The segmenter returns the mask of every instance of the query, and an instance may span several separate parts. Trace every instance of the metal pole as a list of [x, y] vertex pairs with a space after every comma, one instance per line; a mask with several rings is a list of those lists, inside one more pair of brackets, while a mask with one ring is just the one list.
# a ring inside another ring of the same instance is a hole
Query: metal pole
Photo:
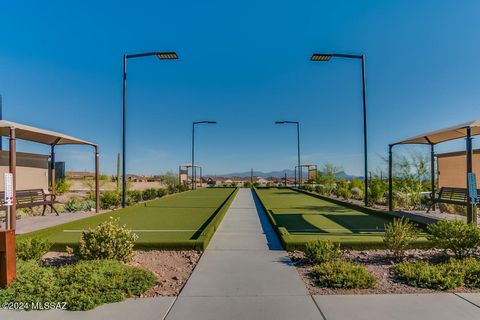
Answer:
[[99, 213], [100, 209], [100, 200], [99, 181], [99, 148], [96, 144], [95, 147], [95, 197], [96, 213]]
[[11, 127], [10, 129], [9, 146], [9, 171], [13, 177], [12, 181], [13, 197], [13, 203], [10, 207], [10, 211], [9, 220], [10, 220], [9, 227], [10, 230], [16, 230], [16, 143], [15, 128]]
[[287, 174], [285, 171], [284, 180], [284, 186], [287, 187]]
[[393, 175], [392, 162], [393, 158], [392, 151], [393, 145], [389, 145], [389, 158], [388, 177], [388, 201], [388, 205], [389, 211], [393, 211]]
[[302, 182], [302, 171], [300, 157], [300, 137], [299, 126], [299, 122], [297, 122], [297, 151], [298, 161], [299, 179], [299, 187], [301, 186]]
[[126, 92], [127, 70], [127, 57], [124, 53], [123, 62], [123, 112], [122, 135], [122, 207], [125, 208], [126, 204], [126, 185], [127, 187], [126, 178]]
[[251, 187], [253, 187], [253, 168], [251, 168], [251, 180], [250, 178], [251, 182]]
[[436, 210], [435, 201], [435, 196], [436, 192], [435, 187], [435, 159], [434, 148], [434, 144], [431, 144], [431, 187], [432, 191], [431, 194], [432, 208], [434, 212]]
[[[2, 95], [0, 95], [0, 120], [3, 120], [3, 106]], [[3, 137], [0, 136], [0, 151], [4, 150], [3, 149]]]
[[51, 193], [54, 194], [55, 194], [55, 145], [52, 144], [51, 146], [50, 165], [50, 170], [51, 188]]
[[295, 166], [294, 175], [294, 186], [297, 187], [297, 166]]
[[192, 123], [192, 164], [192, 173], [191, 171], [192, 177], [191, 175], [192, 181], [191, 180], [192, 188], [193, 191], [194, 187], [194, 169], [195, 171], [194, 164], [194, 152], [195, 134], [195, 123]]
[[366, 77], [365, 73], [366, 65], [365, 60], [365, 55], [361, 55], [362, 65], [362, 79], [363, 113], [363, 124], [364, 130], [363, 134], [364, 142], [364, 173], [365, 177], [364, 181], [365, 185], [365, 191], [364, 195], [365, 197], [364, 201], [366, 207], [368, 203], [368, 177], [367, 175], [368, 171], [368, 167], [367, 144], [367, 127], [366, 104]]
[[468, 174], [472, 172], [473, 165], [472, 162], [472, 145], [471, 128], [469, 127], [467, 128], [466, 149], [466, 155], [467, 177], [467, 182], [468, 202], [469, 202], [467, 206], [467, 222], [470, 223], [477, 222], [477, 217], [476, 206], [472, 204], [471, 194], [470, 193], [470, 189], [468, 186]]

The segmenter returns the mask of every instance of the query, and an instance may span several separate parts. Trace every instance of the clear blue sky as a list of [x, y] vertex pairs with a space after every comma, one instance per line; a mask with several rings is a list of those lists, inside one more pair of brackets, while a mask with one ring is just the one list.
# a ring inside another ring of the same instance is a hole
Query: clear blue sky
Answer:
[[[293, 120], [301, 122], [303, 160], [320, 164], [327, 161], [340, 165], [349, 173], [362, 174], [362, 137], [360, 64], [355, 61], [333, 60], [329, 63], [311, 63], [308, 56], [315, 51], [367, 54], [367, 95], [371, 169], [383, 165], [379, 155], [385, 155], [388, 143], [426, 131], [480, 118], [480, 35], [480, 1], [399, 1], [273, 1], [116, 1], [115, 6], [109, 1], [3, 1], [0, 13], [0, 92], [3, 96], [4, 118], [65, 133], [98, 143], [100, 147], [102, 172], [114, 173], [117, 153], [121, 146], [122, 54], [148, 51], [176, 50], [179, 54], [180, 61], [159, 61], [154, 58], [131, 60], [128, 67], [128, 172], [149, 174], [177, 170], [178, 164], [190, 162], [191, 122], [198, 120], [217, 120], [219, 125], [198, 127], [196, 160], [210, 174], [254, 169], [266, 171], [291, 168], [296, 162], [296, 139], [294, 126], [274, 126], [274, 120]], [[58, 147], [57, 158], [66, 161], [68, 170], [93, 169], [91, 150], [87, 147]], [[48, 147], [22, 143], [20, 151], [48, 152]], [[463, 140], [440, 147], [439, 151], [461, 149]]]

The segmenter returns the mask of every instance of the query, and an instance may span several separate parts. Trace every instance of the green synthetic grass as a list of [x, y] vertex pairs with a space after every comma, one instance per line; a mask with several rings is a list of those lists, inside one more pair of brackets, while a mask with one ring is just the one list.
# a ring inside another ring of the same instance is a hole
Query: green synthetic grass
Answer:
[[120, 224], [126, 224], [128, 228], [133, 230], [139, 237], [136, 243], [136, 248], [177, 249], [191, 249], [204, 250], [230, 203], [236, 190], [235, 188], [205, 188], [174, 195], [126, 208], [67, 223], [21, 235], [17, 238], [37, 237], [47, 239], [53, 243], [55, 249], [64, 250], [66, 246], [75, 246], [80, 238], [81, 231], [93, 228], [110, 217], [119, 218]]
[[[280, 234], [282, 242], [287, 250], [302, 249], [306, 242], [313, 240], [330, 240], [341, 243], [342, 247], [353, 248], [378, 248], [383, 247], [383, 238], [385, 224], [389, 223], [392, 218], [386, 215], [384, 217], [379, 215], [360, 211], [293, 190], [281, 188], [258, 188], [256, 192], [276, 230]], [[418, 244], [426, 242], [421, 238]]]

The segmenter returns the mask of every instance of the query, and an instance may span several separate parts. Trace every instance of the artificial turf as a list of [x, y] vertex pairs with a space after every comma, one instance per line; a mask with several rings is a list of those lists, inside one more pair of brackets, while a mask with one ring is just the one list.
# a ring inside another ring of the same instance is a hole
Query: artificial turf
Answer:
[[111, 217], [119, 219], [120, 224], [124, 224], [139, 236], [136, 242], [136, 248], [179, 249], [193, 249], [204, 250], [212, 234], [232, 200], [236, 189], [232, 188], [205, 188], [165, 197], [145, 203], [79, 220], [20, 235], [20, 239], [28, 237], [38, 237], [48, 239], [56, 249], [61, 250], [68, 246], [75, 246], [80, 238], [81, 232], [95, 227]]
[[[302, 248], [306, 242], [314, 240], [330, 240], [340, 243], [343, 247], [360, 248], [368, 248], [383, 247], [383, 237], [385, 225], [390, 222], [392, 218], [386, 215], [368, 213], [357, 210], [290, 189], [282, 188], [258, 188], [256, 192], [276, 229], [279, 233], [283, 244], [289, 250]], [[424, 242], [424, 239], [420, 238], [420, 242]]]

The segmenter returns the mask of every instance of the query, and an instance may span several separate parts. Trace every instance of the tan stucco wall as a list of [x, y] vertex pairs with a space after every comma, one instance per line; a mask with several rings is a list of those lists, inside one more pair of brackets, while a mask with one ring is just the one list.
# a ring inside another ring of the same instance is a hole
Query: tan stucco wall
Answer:
[[[43, 188], [46, 192], [48, 189], [48, 173], [47, 169], [36, 168], [22, 167], [17, 167], [17, 190], [36, 189]], [[4, 173], [10, 172], [8, 166], [0, 166], [0, 191], [4, 191]]]
[[[466, 176], [466, 157], [463, 153], [463, 155], [459, 155], [444, 157], [438, 157], [437, 161], [438, 169], [438, 181], [439, 187], [452, 187], [465, 188], [467, 187]], [[477, 187], [480, 187], [480, 154], [473, 154], [473, 172], [476, 172]]]

